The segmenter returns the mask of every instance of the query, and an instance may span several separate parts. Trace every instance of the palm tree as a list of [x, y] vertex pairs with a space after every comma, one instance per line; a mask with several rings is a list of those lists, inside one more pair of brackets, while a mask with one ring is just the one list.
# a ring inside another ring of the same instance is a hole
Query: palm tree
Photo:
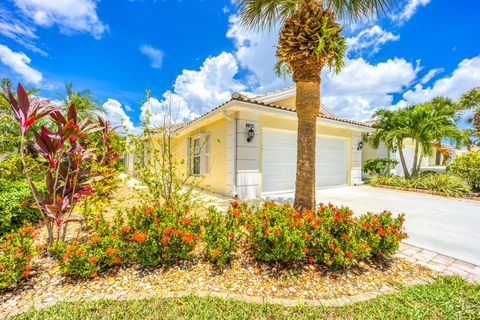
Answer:
[[240, 19], [244, 27], [248, 29], [261, 30], [272, 29], [281, 26], [277, 51], [278, 62], [276, 67], [277, 73], [282, 74], [291, 72], [296, 86], [296, 109], [298, 122], [297, 149], [297, 167], [296, 178], [295, 205], [296, 209], [306, 209], [311, 210], [315, 208], [315, 164], [316, 124], [320, 106], [320, 72], [327, 65], [337, 73], [341, 71], [346, 50], [345, 38], [341, 34], [342, 28], [337, 22], [337, 17], [345, 21], [351, 21], [373, 16], [380, 12], [384, 12], [396, 0], [240, 0], [235, 0], [238, 6]]
[[87, 117], [85, 116], [96, 118], [96, 115], [101, 114], [105, 114], [105, 110], [96, 102], [89, 89], [85, 89], [80, 91], [76, 91], [74, 87], [73, 83], [66, 83], [65, 86], [66, 95], [65, 96], [58, 94], [58, 95], [63, 102], [64, 108], [67, 110], [71, 104], [74, 104], [77, 110], [78, 114], [82, 117]]
[[480, 135], [480, 86], [472, 89], [465, 93], [461, 96], [460, 101], [461, 106], [465, 109], [474, 109], [474, 114], [472, 119], [469, 119], [469, 122], [472, 122], [476, 132], [476, 136]]

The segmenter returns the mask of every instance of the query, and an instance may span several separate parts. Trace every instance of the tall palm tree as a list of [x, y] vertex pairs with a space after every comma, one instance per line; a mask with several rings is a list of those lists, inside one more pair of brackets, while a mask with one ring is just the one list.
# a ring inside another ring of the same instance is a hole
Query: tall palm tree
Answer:
[[66, 95], [58, 95], [63, 102], [66, 111], [70, 105], [74, 104], [76, 108], [78, 113], [82, 118], [87, 116], [95, 118], [99, 114], [105, 114], [105, 110], [96, 102], [90, 90], [86, 89], [80, 91], [76, 91], [74, 87], [73, 83], [66, 83], [65, 86]]
[[473, 123], [473, 127], [475, 128], [476, 134], [477, 136], [480, 135], [480, 86], [472, 89], [462, 95], [459, 102], [464, 109], [474, 109], [474, 114], [472, 119], [468, 120]]
[[296, 178], [295, 205], [296, 209], [307, 209], [311, 210], [315, 208], [315, 165], [316, 123], [320, 108], [320, 73], [325, 66], [329, 66], [337, 73], [341, 71], [346, 50], [345, 38], [341, 35], [342, 27], [337, 22], [337, 18], [347, 21], [351, 21], [373, 16], [386, 10], [396, 0], [235, 0], [239, 10], [239, 14], [243, 26], [249, 29], [259, 30], [272, 29], [281, 26], [277, 51], [278, 62], [276, 67], [277, 73], [291, 72], [296, 86], [296, 109], [298, 122], [297, 149], [297, 167]]

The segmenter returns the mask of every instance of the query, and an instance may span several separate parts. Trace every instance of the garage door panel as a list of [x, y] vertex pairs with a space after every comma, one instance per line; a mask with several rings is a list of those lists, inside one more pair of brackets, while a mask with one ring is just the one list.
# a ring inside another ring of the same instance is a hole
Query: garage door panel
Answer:
[[[262, 153], [262, 185], [263, 193], [289, 191], [294, 190], [295, 185], [296, 163], [296, 133], [279, 131], [264, 129], [262, 138], [263, 142]], [[316, 164], [316, 183], [318, 187], [341, 185], [346, 183], [347, 175], [347, 140], [330, 137], [318, 136], [316, 147], [317, 151]]]

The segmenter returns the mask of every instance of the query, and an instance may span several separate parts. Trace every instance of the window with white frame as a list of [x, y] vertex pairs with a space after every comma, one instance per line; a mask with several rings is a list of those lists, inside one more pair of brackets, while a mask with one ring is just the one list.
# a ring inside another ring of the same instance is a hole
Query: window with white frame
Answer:
[[209, 135], [205, 134], [200, 134], [200, 135], [189, 138], [189, 166], [191, 175], [199, 175], [208, 173], [210, 158], [210, 150]]

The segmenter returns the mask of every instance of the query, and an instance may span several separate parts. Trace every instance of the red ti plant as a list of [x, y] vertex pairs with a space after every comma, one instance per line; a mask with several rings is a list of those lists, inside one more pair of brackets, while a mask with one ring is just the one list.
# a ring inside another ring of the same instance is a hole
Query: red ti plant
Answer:
[[48, 232], [47, 245], [56, 240], [65, 241], [68, 223], [83, 220], [83, 217], [74, 214], [74, 209], [80, 198], [94, 193], [89, 183], [101, 177], [92, 177], [87, 163], [94, 157], [93, 149], [89, 148], [86, 135], [103, 129], [94, 123], [89, 123], [88, 117], [82, 120], [78, 119], [75, 105], [70, 106], [65, 117], [58, 109], [45, 107], [49, 102], [39, 102], [35, 99], [30, 101], [28, 95], [20, 84], [17, 91], [18, 102], [10, 92], [9, 97], [11, 106], [16, 118], [22, 127], [22, 142], [21, 153], [23, 158], [25, 134], [37, 118], [49, 114], [56, 129], [52, 131], [43, 126], [39, 131], [33, 131], [35, 139], [29, 143], [50, 163], [46, 173], [46, 179], [47, 193], [45, 197], [41, 198], [28, 177], [31, 189], [38, 206], [46, 223]]

